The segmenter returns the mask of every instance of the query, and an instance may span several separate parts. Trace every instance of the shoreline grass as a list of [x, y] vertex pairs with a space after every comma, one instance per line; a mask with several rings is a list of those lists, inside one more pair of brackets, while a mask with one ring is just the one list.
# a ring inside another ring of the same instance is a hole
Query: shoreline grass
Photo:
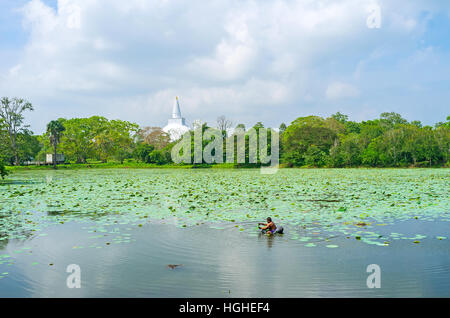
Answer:
[[[104, 163], [100, 162], [76, 163], [60, 164], [56, 166], [58, 170], [96, 169], [256, 169], [260, 168], [260, 165], [254, 164], [248, 164], [238, 165], [229, 163], [211, 164], [165, 164], [163, 165], [144, 163], [130, 161], [125, 163], [113, 162]], [[309, 166], [295, 167], [290, 167], [286, 165], [280, 164], [279, 168], [282, 169], [407, 169], [428, 168], [426, 169], [435, 168], [450, 168], [447, 166], [434, 166], [430, 167], [420, 166], [379, 167], [363, 166], [337, 168], [329, 167], [313, 167]], [[28, 166], [6, 166], [6, 171], [10, 172], [34, 170], [54, 170], [52, 165], [30, 165]]]

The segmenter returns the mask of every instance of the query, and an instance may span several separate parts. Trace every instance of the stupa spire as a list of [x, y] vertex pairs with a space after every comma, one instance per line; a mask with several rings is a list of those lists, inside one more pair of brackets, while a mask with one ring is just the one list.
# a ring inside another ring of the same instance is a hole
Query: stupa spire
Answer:
[[180, 108], [178, 97], [176, 97], [176, 98], [173, 105], [172, 113], [172, 117], [168, 119], [168, 124], [163, 128], [163, 132], [164, 131], [170, 135], [171, 142], [179, 139], [185, 132], [189, 131], [189, 127], [185, 124], [185, 119], [181, 117], [181, 113]]
[[182, 118], [181, 115], [181, 114], [178, 98], [177, 96], [173, 106], [172, 117], [174, 119]]

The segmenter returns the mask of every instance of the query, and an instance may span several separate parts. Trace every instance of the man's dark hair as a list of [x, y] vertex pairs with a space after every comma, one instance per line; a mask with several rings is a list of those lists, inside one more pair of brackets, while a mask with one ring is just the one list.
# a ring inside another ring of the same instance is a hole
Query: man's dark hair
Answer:
[[270, 222], [272, 221], [271, 217], [267, 217], [267, 221]]

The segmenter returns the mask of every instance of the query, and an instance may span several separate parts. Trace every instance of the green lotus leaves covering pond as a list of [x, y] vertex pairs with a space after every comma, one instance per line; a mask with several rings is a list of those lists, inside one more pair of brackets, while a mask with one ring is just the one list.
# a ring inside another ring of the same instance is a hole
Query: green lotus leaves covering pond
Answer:
[[[399, 238], [422, 243], [425, 239], [444, 240], [447, 233], [428, 238], [421, 233], [385, 233], [382, 228], [401, 220], [450, 221], [449, 181], [450, 171], [445, 169], [282, 169], [272, 175], [261, 174], [258, 169], [245, 170], [195, 169], [116, 169], [111, 170], [41, 171], [16, 172], [0, 184], [0, 248], [10, 239], [26, 239], [31, 236], [45, 235], [45, 228], [50, 225], [65, 225], [71, 222], [87, 222], [86, 234], [94, 240], [109, 235], [107, 243], [113, 244], [134, 242], [131, 234], [118, 231], [118, 226], [143, 227], [149, 222], [168, 222], [183, 228], [205, 224], [213, 228], [247, 233], [252, 236], [258, 233], [254, 222], [263, 221], [269, 215], [286, 229], [285, 239], [297, 240], [308, 247], [325, 246], [329, 248], [338, 248], [338, 244], [332, 244], [333, 238], [340, 237], [356, 240], [360, 243], [386, 247]], [[73, 248], [101, 248], [110, 244], [103, 243]], [[9, 255], [0, 255], [0, 262], [7, 262]]]

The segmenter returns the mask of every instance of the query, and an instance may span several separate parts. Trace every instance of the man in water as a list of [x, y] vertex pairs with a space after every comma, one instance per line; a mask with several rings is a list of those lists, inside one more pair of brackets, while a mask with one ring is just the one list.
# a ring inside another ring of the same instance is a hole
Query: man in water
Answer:
[[[282, 234], [283, 233], [283, 229], [281, 226], [277, 228], [277, 227], [270, 217], [267, 218], [267, 223], [258, 223], [259, 226], [258, 226], [262, 231], [264, 233], [273, 234], [278, 233]], [[259, 227], [262, 225], [263, 225], [263, 227]]]

